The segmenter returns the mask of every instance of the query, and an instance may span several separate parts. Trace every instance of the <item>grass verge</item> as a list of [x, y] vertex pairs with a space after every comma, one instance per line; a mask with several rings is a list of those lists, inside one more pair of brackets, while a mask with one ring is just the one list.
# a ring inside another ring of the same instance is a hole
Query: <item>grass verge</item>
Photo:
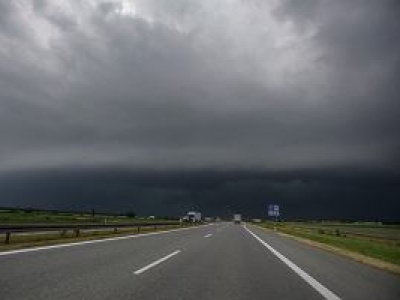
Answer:
[[[340, 236], [306, 230], [295, 229], [284, 224], [278, 224], [278, 233], [290, 237], [307, 244], [335, 253], [345, 256], [357, 261], [400, 275], [400, 246], [397, 244], [384, 244], [371, 239], [372, 240], [361, 239], [351, 236]], [[265, 229], [270, 230], [274, 227], [268, 223], [256, 224]]]

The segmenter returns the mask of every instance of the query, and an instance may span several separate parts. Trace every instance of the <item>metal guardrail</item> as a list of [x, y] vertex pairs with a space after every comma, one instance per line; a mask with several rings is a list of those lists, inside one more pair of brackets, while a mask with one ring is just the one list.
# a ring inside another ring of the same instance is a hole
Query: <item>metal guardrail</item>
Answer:
[[79, 237], [81, 231], [86, 230], [90, 230], [113, 229], [115, 233], [118, 231], [118, 228], [137, 228], [137, 232], [140, 232], [141, 228], [146, 227], [152, 227], [156, 229], [160, 227], [164, 227], [170, 225], [178, 225], [182, 227], [187, 226], [194, 225], [189, 223], [183, 223], [178, 221], [176, 222], [153, 222], [139, 223], [107, 224], [30, 224], [8, 225], [0, 225], [0, 234], [5, 234], [5, 243], [8, 244], [10, 243], [11, 235], [13, 233], [26, 233], [33, 232], [37, 233], [44, 232], [59, 231], [61, 237], [65, 237], [68, 231], [73, 231], [75, 237]]

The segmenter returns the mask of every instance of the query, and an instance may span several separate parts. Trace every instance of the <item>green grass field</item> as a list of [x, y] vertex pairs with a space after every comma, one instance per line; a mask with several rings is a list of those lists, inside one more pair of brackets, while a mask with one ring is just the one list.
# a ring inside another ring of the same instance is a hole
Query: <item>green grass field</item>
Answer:
[[[107, 224], [128, 224], [137, 223], [141, 224], [152, 223], [162, 223], [168, 225], [158, 225], [156, 229], [154, 226], [144, 227], [140, 227], [140, 233], [177, 228], [180, 227], [176, 220], [170, 220], [150, 218], [143, 218], [126, 215], [110, 215], [86, 213], [64, 212], [47, 211], [22, 209], [0, 209], [0, 228], [2, 225], [25, 224]], [[78, 238], [72, 229], [65, 232], [48, 232], [14, 233], [12, 234], [8, 245], [6, 242], [5, 233], [0, 235], [0, 251], [5, 250], [43, 245], [48, 245], [85, 240], [102, 238], [121, 235], [134, 234], [138, 233], [137, 227], [132, 228], [119, 228], [115, 232], [113, 228], [93, 231], [94, 230], [81, 230]]]
[[[122, 215], [110, 215], [85, 213], [61, 212], [57, 212], [34, 210], [12, 209], [4, 209], [0, 211], [0, 225], [3, 224], [54, 224], [81, 223], [95, 223], [99, 224], [122, 223], [145, 222], [150, 220], [143, 218], [133, 217]], [[166, 220], [152, 219], [150, 221], [164, 221]]]
[[[384, 225], [369, 223], [346, 224], [344, 223], [315, 223], [297, 222], [278, 222], [277, 227], [278, 231], [284, 233], [302, 238], [337, 247], [338, 248], [350, 251], [398, 265], [400, 265], [400, 226], [396, 225]], [[257, 225], [273, 230], [273, 222], [265, 222]]]

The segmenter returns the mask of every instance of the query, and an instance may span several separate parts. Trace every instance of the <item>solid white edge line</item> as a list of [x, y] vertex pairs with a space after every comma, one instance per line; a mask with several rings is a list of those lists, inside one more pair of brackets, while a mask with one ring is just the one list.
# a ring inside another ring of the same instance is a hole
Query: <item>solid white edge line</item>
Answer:
[[322, 295], [325, 299], [332, 300], [342, 300], [337, 295], [324, 286], [319, 282], [299, 267], [294, 263], [279, 252], [255, 234], [244, 225], [245, 230], [247, 231], [255, 238], [264, 246], [276, 256], [291, 269], [311, 286]]
[[213, 234], [208, 234], [203, 237], [207, 238], [213, 236], [211, 235]]
[[173, 252], [151, 263], [144, 267], [139, 269], [134, 272], [132, 272], [136, 275], [138, 275], [161, 263], [178, 254], [182, 251], [181, 250], [177, 250]]
[[[88, 244], [102, 243], [104, 242], [120, 240], [143, 237], [147, 236], [164, 234], [172, 232], [180, 231], [198, 228], [202, 228], [203, 226], [199, 227], [191, 227], [174, 229], [155, 232], [143, 234], [139, 234], [123, 236], [118, 237], [101, 239], [93, 240], [78, 242], [74, 242], [63, 244], [44, 246], [22, 249], [0, 252], [0, 256], [3, 256], [23, 253], [34, 252], [42, 250], [54, 249], [68, 247], [78, 246]], [[213, 224], [208, 224], [203, 227], [212, 225]]]

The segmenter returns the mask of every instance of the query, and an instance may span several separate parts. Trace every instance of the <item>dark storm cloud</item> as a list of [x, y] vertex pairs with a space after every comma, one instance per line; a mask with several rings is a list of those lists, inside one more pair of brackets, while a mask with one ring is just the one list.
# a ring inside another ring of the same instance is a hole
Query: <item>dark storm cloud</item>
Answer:
[[[91, 192], [85, 191], [85, 185], [53, 185], [46, 197], [39, 193], [41, 199], [57, 198], [62, 190], [84, 190], [76, 198], [81, 204], [100, 199], [96, 205], [112, 208], [108, 194], [131, 195], [144, 199], [138, 207], [155, 200], [164, 211], [177, 212], [178, 207], [204, 204], [215, 209], [228, 206], [224, 201], [236, 193], [251, 193], [253, 199], [260, 199], [267, 193], [282, 199], [297, 198], [298, 203], [310, 203], [321, 198], [325, 191], [331, 195], [365, 195], [358, 182], [370, 182], [364, 174], [376, 174], [376, 191], [383, 189], [389, 207], [399, 191], [390, 184], [398, 179], [400, 107], [397, 79], [400, 75], [400, 7], [396, 1], [230, 1], [215, 3], [203, 1], [176, 1], [166, 4], [155, 1], [4, 1], [0, 6], [0, 172], [13, 178], [19, 173], [25, 186], [29, 186], [26, 174], [38, 174], [40, 170], [78, 170], [72, 173], [78, 177], [81, 168], [106, 168], [112, 174], [121, 168], [149, 170], [148, 177], [156, 181], [160, 173], [169, 179], [161, 187], [149, 186], [136, 178], [134, 185], [102, 193], [89, 183], [95, 172], [85, 177]], [[190, 184], [176, 187], [175, 170], [205, 174], [203, 178], [188, 175]], [[10, 190], [3, 184], [4, 194], [25, 201], [29, 193], [22, 190], [16, 194], [10, 182]], [[245, 181], [228, 179], [219, 172], [240, 176], [244, 169], [247, 173]], [[258, 172], [269, 175], [267, 183], [258, 177]], [[308, 183], [309, 171], [317, 184]], [[74, 203], [65, 195], [63, 203]], [[280, 173], [291, 178], [282, 181]], [[200, 187], [208, 182], [211, 188]], [[278, 186], [273, 180], [281, 180]]]
[[140, 215], [181, 215], [192, 209], [200, 210], [206, 215], [228, 216], [238, 211], [246, 216], [266, 218], [267, 203], [279, 203], [282, 209], [282, 217], [286, 219], [315, 218], [382, 220], [398, 220], [399, 204], [397, 200], [400, 190], [400, 178], [385, 174], [360, 170], [333, 170], [274, 172], [247, 170], [234, 171], [206, 170], [197, 171], [169, 170], [162, 171], [114, 168], [106, 169], [90, 169], [50, 170], [10, 175], [0, 178], [0, 192], [3, 196], [3, 205], [11, 206], [17, 202], [19, 206], [75, 210], [124, 212], [133, 210]]

